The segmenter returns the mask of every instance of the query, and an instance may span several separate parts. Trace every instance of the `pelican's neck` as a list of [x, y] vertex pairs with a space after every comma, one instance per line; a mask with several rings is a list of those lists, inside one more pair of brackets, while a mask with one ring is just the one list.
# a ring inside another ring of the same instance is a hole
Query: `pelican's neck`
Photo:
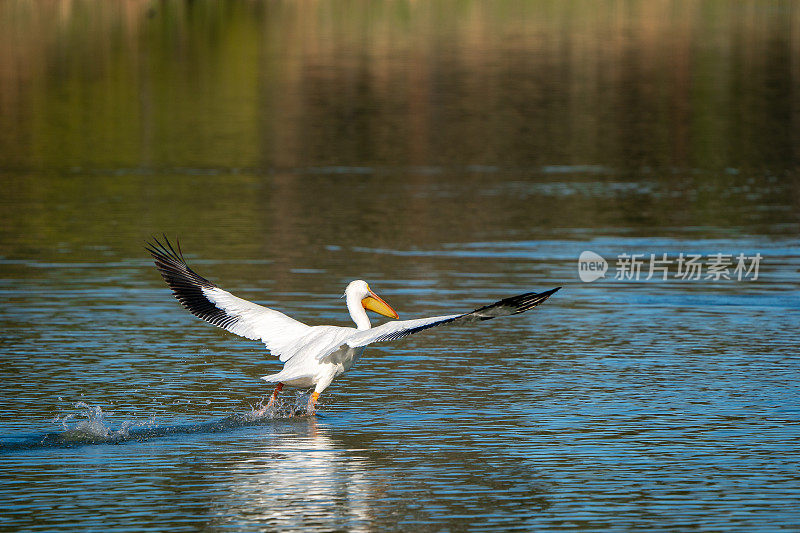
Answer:
[[361, 299], [352, 294], [348, 294], [346, 300], [348, 309], [352, 319], [355, 323], [358, 330], [365, 330], [371, 328], [371, 324], [367, 314], [361, 302]]

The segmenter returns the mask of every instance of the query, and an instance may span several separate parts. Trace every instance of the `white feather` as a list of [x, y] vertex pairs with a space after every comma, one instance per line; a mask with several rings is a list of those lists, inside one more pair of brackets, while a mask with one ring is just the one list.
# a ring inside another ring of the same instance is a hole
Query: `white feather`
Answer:
[[254, 340], [261, 340], [272, 354], [278, 357], [282, 362], [286, 362], [297, 353], [298, 344], [313, 328], [278, 311], [245, 300], [217, 287], [209, 288], [203, 287], [202, 291], [206, 298], [225, 313], [239, 319], [224, 328], [235, 334]]

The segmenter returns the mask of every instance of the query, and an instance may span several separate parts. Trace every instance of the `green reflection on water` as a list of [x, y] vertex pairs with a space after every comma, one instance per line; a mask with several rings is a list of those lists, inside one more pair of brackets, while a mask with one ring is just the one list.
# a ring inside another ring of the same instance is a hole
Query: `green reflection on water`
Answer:
[[574, 238], [573, 230], [646, 235], [796, 234], [800, 185], [797, 176], [800, 55], [796, 31], [800, 11], [792, 2], [608, 2], [340, 2], [137, 2], [63, 1], [36, 3], [12, 0], [0, 4], [0, 170], [5, 189], [0, 205], [0, 254], [8, 258], [49, 255], [70, 261], [86, 244], [111, 246], [111, 254], [139, 255], [141, 241], [154, 232], [205, 233], [193, 247], [209, 256], [276, 257], [290, 265], [306, 250], [328, 246], [424, 247], [445, 242], [490, 239]]
[[796, 31], [800, 9], [792, 2], [582, 2], [345, 2], [334, 5], [314, 2], [128, 2], [70, 1], [35, 3], [14, 0], [0, 4], [0, 166], [13, 169], [213, 167], [282, 168], [327, 165], [391, 166], [492, 164], [507, 167], [559, 164], [598, 164], [637, 172], [641, 167], [791, 169], [798, 163], [797, 109], [800, 57]]

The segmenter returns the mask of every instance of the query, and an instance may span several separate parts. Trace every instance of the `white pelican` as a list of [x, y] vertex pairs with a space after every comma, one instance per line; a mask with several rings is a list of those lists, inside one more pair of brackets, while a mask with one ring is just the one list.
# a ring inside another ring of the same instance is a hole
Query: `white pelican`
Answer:
[[277, 384], [267, 406], [273, 404], [284, 385], [301, 388], [315, 387], [308, 403], [308, 413], [313, 415], [318, 397], [334, 379], [351, 368], [367, 346], [373, 343], [394, 340], [440, 325], [465, 323], [522, 313], [542, 303], [561, 287], [539, 293], [527, 293], [507, 298], [470, 312], [426, 318], [385, 323], [372, 328], [366, 309], [388, 317], [399, 318], [394, 309], [371, 290], [368, 284], [361, 280], [352, 281], [345, 290], [346, 304], [356, 327], [323, 326], [310, 326], [291, 318], [280, 312], [237, 297], [196, 273], [185, 263], [179, 244], [176, 251], [164, 235], [164, 244], [155, 238], [146, 246], [159, 272], [181, 304], [194, 315], [212, 324], [249, 339], [260, 340], [284, 365], [282, 372], [261, 377], [267, 382]]

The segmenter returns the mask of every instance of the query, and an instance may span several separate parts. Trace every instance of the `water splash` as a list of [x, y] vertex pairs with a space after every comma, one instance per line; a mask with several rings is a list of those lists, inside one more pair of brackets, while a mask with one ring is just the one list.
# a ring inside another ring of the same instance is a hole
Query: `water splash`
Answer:
[[60, 422], [63, 429], [62, 436], [66, 441], [85, 442], [105, 441], [117, 436], [126, 436], [130, 423], [126, 422], [120, 429], [115, 431], [105, 419], [105, 414], [100, 406], [93, 406], [81, 401], [74, 404], [75, 408], [84, 410], [80, 412], [67, 414], [62, 417], [57, 416], [52, 422]]
[[307, 411], [309, 395], [302, 392], [298, 392], [292, 397], [285, 395], [279, 398], [270, 405], [268, 396], [261, 398], [258, 404], [251, 406], [251, 411], [242, 415], [243, 419], [249, 422], [268, 419], [286, 419], [307, 417], [310, 416]]
[[81, 411], [55, 417], [52, 421], [60, 424], [62, 430], [39, 435], [10, 439], [0, 442], [0, 453], [40, 448], [67, 447], [96, 444], [122, 444], [132, 442], [140, 442], [163, 437], [232, 431], [240, 428], [274, 423], [313, 418], [306, 410], [308, 394], [298, 393], [293, 397], [287, 396], [270, 405], [266, 403], [267, 398], [263, 398], [244, 413], [236, 413], [223, 418], [200, 423], [165, 426], [158, 426], [154, 417], [141, 421], [125, 420], [116, 429], [108, 419], [114, 412], [104, 411], [101, 406], [88, 404], [82, 401], [73, 405]]
[[111, 412], [104, 412], [100, 405], [90, 405], [85, 402], [81, 401], [74, 404], [74, 408], [82, 410], [76, 413], [70, 413], [63, 416], [58, 416], [52, 421], [61, 423], [62, 431], [57, 434], [48, 434], [47, 436], [58, 435], [58, 441], [64, 444], [103, 443], [122, 441], [130, 437], [130, 428], [147, 428], [155, 425], [154, 417], [144, 421], [135, 421], [127, 420], [121, 423], [120, 428], [114, 429], [106, 417], [115, 414]]

